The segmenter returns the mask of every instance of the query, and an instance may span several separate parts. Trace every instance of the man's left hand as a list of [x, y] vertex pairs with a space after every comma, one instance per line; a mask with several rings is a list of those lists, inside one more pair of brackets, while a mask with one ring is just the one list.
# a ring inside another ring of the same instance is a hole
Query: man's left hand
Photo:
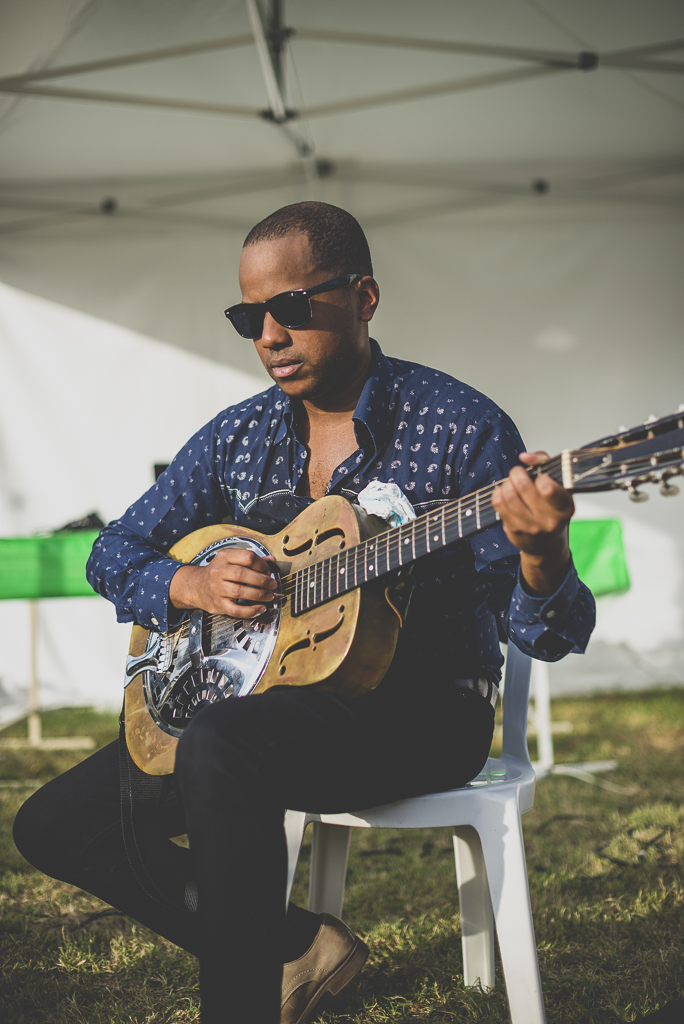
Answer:
[[[570, 551], [568, 541], [568, 524], [574, 512], [574, 504], [571, 494], [543, 472], [533, 480], [521, 467], [514, 467], [507, 479], [495, 488], [491, 503], [499, 515], [508, 539], [521, 551], [521, 568], [524, 579], [530, 589], [541, 596], [553, 594], [564, 578], [570, 562]], [[527, 465], [537, 465], [549, 458], [545, 452], [525, 453], [520, 454], [520, 460]]]

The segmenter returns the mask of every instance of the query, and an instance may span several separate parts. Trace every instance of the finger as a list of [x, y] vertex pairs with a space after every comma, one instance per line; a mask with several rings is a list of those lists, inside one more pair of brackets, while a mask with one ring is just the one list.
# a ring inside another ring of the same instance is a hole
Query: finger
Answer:
[[[550, 514], [559, 513], [564, 516], [571, 514], [574, 509], [574, 503], [569, 493], [549, 475], [541, 473], [535, 478], [530, 477], [528, 473], [519, 467], [515, 467], [509, 476], [508, 481], [515, 490], [518, 496], [532, 515], [546, 520]], [[508, 496], [512, 510], [515, 506], [512, 496]]]
[[574, 502], [571, 494], [559, 484], [550, 476], [542, 473], [535, 479], [535, 488], [539, 496], [546, 502], [559, 511], [574, 510]]
[[527, 531], [536, 530], [536, 516], [521, 498], [511, 481], [507, 479], [498, 486], [492, 500], [493, 504], [501, 519], [507, 532], [513, 531], [517, 532], [521, 530]]
[[542, 482], [542, 490], [548, 487], [551, 497], [547, 498], [537, 488], [533, 482], [524, 471], [518, 469], [497, 487], [492, 500], [508, 534], [523, 534], [554, 533], [563, 528], [570, 517], [574, 508], [571, 497], [550, 478], [546, 477], [546, 482]]
[[213, 560], [215, 565], [228, 564], [241, 565], [249, 568], [268, 576], [273, 570], [275, 559], [271, 556], [261, 557], [255, 552], [251, 550], [243, 548], [223, 548], [217, 552]]
[[549, 459], [548, 453], [540, 450], [534, 452], [523, 452], [519, 454], [519, 460], [527, 465], [538, 465]]
[[239, 619], [252, 619], [264, 614], [267, 610], [265, 606], [260, 604], [240, 605], [228, 599], [222, 601], [217, 603], [216, 611], [231, 617]]
[[528, 475], [521, 467], [515, 467], [511, 472], [508, 478], [496, 489], [500, 491], [500, 500], [508, 514], [527, 520], [535, 514], [535, 487]]
[[276, 596], [273, 590], [260, 588], [242, 586], [238, 584], [230, 582], [224, 582], [215, 590], [215, 597], [223, 599], [230, 599], [234, 600], [238, 599], [251, 603], [272, 602]]
[[235, 583], [244, 586], [249, 586], [262, 589], [274, 590], [278, 584], [271, 576], [239, 564], [231, 563], [218, 563], [213, 570], [213, 575], [217, 576], [222, 582]]

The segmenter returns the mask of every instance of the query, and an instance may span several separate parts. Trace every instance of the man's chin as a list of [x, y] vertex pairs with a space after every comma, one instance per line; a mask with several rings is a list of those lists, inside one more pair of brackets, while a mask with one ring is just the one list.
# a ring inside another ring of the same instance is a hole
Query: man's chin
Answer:
[[278, 378], [273, 376], [272, 379], [289, 398], [307, 399], [314, 396], [317, 389], [314, 382], [306, 378], [302, 379], [294, 378]]

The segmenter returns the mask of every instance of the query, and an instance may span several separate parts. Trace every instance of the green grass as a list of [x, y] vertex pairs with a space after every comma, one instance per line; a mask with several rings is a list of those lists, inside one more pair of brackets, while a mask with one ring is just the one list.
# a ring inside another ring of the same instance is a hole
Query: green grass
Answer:
[[[550, 777], [539, 784], [534, 808], [524, 819], [531, 892], [549, 1024], [607, 1024], [632, 1020], [684, 995], [684, 884], [681, 870], [684, 853], [684, 690], [553, 702], [553, 718], [572, 721], [574, 732], [556, 738], [557, 761], [616, 759], [619, 767], [606, 778], [633, 791], [613, 792], [566, 777]], [[0, 1019], [16, 1024], [188, 1024], [199, 1020], [196, 961], [80, 890], [47, 879], [29, 867], [14, 848], [8, 830], [15, 812], [31, 790], [0, 789], [2, 828], [0, 898], [2, 922]], [[509, 1019], [499, 968], [496, 992], [490, 995], [462, 988], [458, 907], [449, 830], [358, 830], [353, 834], [344, 918], [369, 941], [372, 956], [357, 980], [333, 1000], [323, 1002], [322, 1023], [380, 1024], [412, 1022], [502, 1024]], [[78, 752], [1, 751], [0, 780], [47, 779], [80, 759]], [[117, 736], [116, 717], [82, 708], [45, 714], [44, 735], [88, 734], [100, 745]], [[306, 904], [307, 856], [301, 857], [294, 898]], [[20, 723], [3, 734], [21, 735], [26, 726]]]

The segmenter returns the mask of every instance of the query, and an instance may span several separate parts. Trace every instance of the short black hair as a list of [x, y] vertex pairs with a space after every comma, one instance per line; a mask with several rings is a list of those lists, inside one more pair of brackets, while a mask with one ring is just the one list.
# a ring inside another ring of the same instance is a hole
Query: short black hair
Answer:
[[248, 234], [242, 248], [264, 241], [282, 238], [293, 231], [307, 235], [313, 261], [318, 269], [328, 271], [335, 275], [349, 273], [373, 276], [372, 260], [367, 240], [359, 223], [350, 213], [333, 205], [316, 201], [305, 201], [280, 208], [257, 224]]

